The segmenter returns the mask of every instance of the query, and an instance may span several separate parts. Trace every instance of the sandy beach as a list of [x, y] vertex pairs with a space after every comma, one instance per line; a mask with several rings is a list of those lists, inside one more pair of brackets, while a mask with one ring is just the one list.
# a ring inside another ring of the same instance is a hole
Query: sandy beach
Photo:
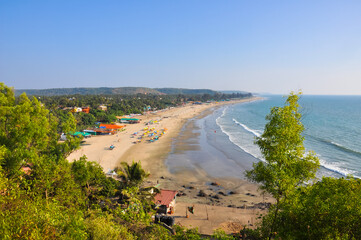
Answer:
[[[177, 137], [185, 123], [190, 119], [203, 117], [225, 104], [234, 104], [247, 101], [254, 101], [256, 98], [242, 100], [196, 105], [192, 104], [150, 113], [140, 116], [142, 122], [138, 124], [127, 124], [125, 130], [114, 135], [92, 136], [77, 150], [68, 157], [68, 161], [73, 161], [85, 155], [89, 161], [95, 161], [103, 167], [105, 173], [115, 168], [123, 161], [130, 163], [134, 161], [141, 161], [143, 168], [150, 172], [150, 176], [145, 184], [154, 185], [159, 184], [159, 189], [169, 189], [178, 191], [176, 211], [176, 223], [186, 226], [198, 227], [202, 234], [211, 234], [214, 229], [221, 228], [230, 233], [239, 231], [245, 224], [251, 227], [256, 224], [258, 215], [267, 211], [265, 207], [272, 199], [258, 191], [258, 186], [245, 180], [229, 178], [213, 178], [200, 169], [186, 170], [175, 173], [171, 173], [164, 162], [171, 150], [173, 140]], [[199, 209], [200, 217], [204, 212], [205, 206], [209, 206], [207, 212], [213, 216], [217, 216], [217, 221], [213, 218], [196, 217], [185, 218], [185, 207], [195, 205], [195, 210]], [[157, 141], [152, 142], [145, 136], [140, 143], [138, 138], [156, 132], [157, 134], [166, 131]], [[112, 145], [116, 147], [112, 150], [108, 149]]]

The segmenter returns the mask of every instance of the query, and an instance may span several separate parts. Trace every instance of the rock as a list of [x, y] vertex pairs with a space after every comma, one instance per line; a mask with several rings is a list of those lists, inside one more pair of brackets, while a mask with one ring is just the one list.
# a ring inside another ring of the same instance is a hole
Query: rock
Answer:
[[211, 182], [211, 184], [209, 185], [215, 186], [219, 186], [220, 184], [216, 182]]
[[221, 199], [221, 197], [217, 194], [211, 197], [215, 198], [213, 199]]
[[224, 196], [226, 196], [226, 194], [224, 192], [220, 191], [217, 193]]
[[197, 196], [202, 197], [206, 197], [206, 195], [204, 191], [202, 190], [200, 190]]
[[232, 191], [231, 191], [230, 190], [229, 195], [232, 195], [236, 193]]

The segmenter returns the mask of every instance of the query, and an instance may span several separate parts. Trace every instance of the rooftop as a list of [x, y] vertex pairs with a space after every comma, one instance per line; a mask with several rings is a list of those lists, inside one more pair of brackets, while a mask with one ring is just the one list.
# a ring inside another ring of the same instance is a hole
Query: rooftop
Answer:
[[165, 205], [168, 207], [169, 205], [175, 197], [177, 193], [177, 191], [173, 190], [160, 190], [160, 194], [159, 192], [155, 197], [155, 202], [156, 204]]

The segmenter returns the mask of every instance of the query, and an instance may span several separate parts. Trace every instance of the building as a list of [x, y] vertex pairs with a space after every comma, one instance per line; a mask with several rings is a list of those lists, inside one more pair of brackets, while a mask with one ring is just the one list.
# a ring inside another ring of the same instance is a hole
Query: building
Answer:
[[75, 107], [70, 111], [74, 113], [77, 112], [82, 112], [82, 108], [78, 107]]
[[98, 110], [107, 111], [107, 106], [103, 105], [100, 105], [98, 108]]
[[127, 123], [129, 124], [140, 123], [140, 119], [134, 118], [122, 118], [116, 117], [118, 118], [120, 123]]
[[177, 191], [173, 190], [160, 190], [160, 193], [156, 194], [154, 201], [156, 205], [158, 208], [158, 213], [163, 213], [165, 214], [170, 213], [170, 214], [174, 212], [176, 201], [176, 197]]
[[90, 111], [90, 107], [83, 107], [82, 109], [82, 113], [83, 112], [88, 114]]

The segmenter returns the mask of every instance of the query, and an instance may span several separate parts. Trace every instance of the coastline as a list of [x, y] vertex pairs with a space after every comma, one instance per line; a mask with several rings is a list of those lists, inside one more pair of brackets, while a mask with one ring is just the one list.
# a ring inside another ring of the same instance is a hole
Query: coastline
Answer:
[[[142, 166], [145, 170], [150, 172], [150, 176], [146, 181], [146, 185], [158, 185], [160, 189], [170, 189], [178, 191], [177, 201], [181, 207], [176, 207], [175, 215], [177, 223], [186, 226], [199, 227], [203, 226], [202, 233], [210, 234], [216, 228], [215, 221], [200, 221], [193, 218], [185, 218], [185, 209], [181, 209], [186, 205], [192, 204], [201, 208], [201, 206], [212, 206], [217, 213], [211, 213], [217, 216], [218, 226], [229, 232], [233, 231], [236, 224], [240, 230], [246, 223], [255, 222], [259, 213], [265, 213], [267, 202], [272, 202], [271, 197], [262, 195], [258, 190], [258, 185], [249, 182], [241, 178], [219, 177], [211, 176], [201, 168], [183, 169], [177, 172], [169, 171], [169, 167], [165, 162], [174, 149], [174, 142], [181, 138], [189, 138], [189, 133], [194, 130], [194, 122], [205, 118], [221, 107], [227, 105], [257, 100], [261, 98], [254, 97], [252, 98], [235, 101], [196, 105], [188, 105], [151, 113], [141, 117], [143, 123], [139, 124], [126, 125], [126, 130], [115, 135], [91, 137], [79, 150], [73, 152], [68, 158], [69, 162], [86, 154], [89, 161], [98, 162], [106, 172], [115, 168], [123, 161], [130, 163], [134, 161], [141, 161]], [[142, 142], [134, 145], [136, 138], [132, 138], [131, 133], [140, 132], [145, 127], [144, 123], [152, 120], [160, 120], [155, 124], [149, 126], [157, 130], [167, 129], [166, 133], [157, 142]], [[196, 147], [194, 140], [190, 139], [191, 143], [186, 143], [181, 146], [182, 151]], [[115, 146], [115, 150], [107, 150], [111, 143]], [[233, 209], [233, 213], [224, 214], [229, 209]], [[232, 230], [228, 227], [229, 223], [232, 223]], [[205, 227], [208, 223], [209, 227]]]

